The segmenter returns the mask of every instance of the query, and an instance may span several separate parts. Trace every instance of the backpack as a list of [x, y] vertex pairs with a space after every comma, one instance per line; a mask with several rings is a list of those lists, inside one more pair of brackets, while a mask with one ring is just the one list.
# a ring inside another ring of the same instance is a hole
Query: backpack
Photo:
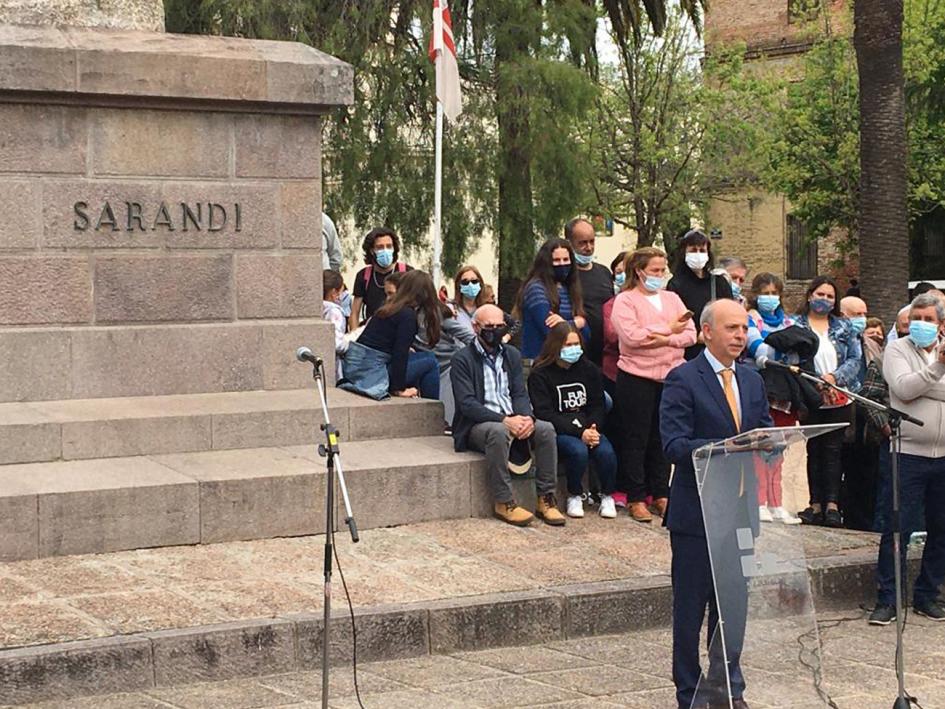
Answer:
[[[373, 265], [367, 265], [364, 271], [363, 279], [365, 290], [366, 291], [369, 285], [373, 272]], [[406, 272], [407, 267], [406, 263], [398, 261], [395, 265], [395, 271], [402, 273]]]

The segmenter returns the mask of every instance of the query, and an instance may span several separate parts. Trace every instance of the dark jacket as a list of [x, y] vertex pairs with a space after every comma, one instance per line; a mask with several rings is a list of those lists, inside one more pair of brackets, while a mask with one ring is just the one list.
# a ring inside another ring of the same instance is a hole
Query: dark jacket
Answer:
[[[803, 418], [811, 411], [820, 408], [821, 397], [816, 387], [807, 380], [780, 369], [771, 367], [761, 370], [769, 401], [791, 402], [791, 410]], [[806, 328], [793, 325], [786, 328], [769, 333], [763, 342], [783, 355], [795, 355], [798, 367], [814, 375], [813, 357], [819, 346], [817, 334]]]
[[[698, 329], [702, 312], [711, 299], [711, 281], [709, 277], [699, 278], [689, 267], [684, 265], [673, 276], [667, 285], [667, 289], [676, 293], [688, 309], [694, 313], [693, 321]], [[716, 291], [716, 299], [732, 298], [732, 291], [729, 283], [721, 274], [711, 277], [715, 279]], [[692, 360], [702, 352], [704, 345], [697, 343], [685, 349], [685, 360]]]
[[605, 419], [604, 391], [600, 369], [584, 355], [574, 364], [569, 369], [552, 364], [532, 369], [528, 382], [528, 389], [535, 415], [538, 419], [551, 422], [559, 435], [579, 436], [594, 423], [599, 431], [603, 431]]
[[[453, 358], [451, 368], [451, 381], [455, 404], [455, 411], [452, 425], [455, 450], [460, 452], [468, 450], [468, 438], [470, 431], [475, 424], [486, 422], [503, 422], [504, 416], [489, 409], [483, 403], [485, 399], [484, 366], [483, 357], [474, 342], [458, 352]], [[513, 415], [533, 416], [531, 404], [526, 390], [520, 352], [512, 346], [506, 345], [503, 348], [503, 366], [509, 378], [510, 396], [513, 407]]]
[[[721, 385], [708, 360], [701, 356], [672, 370], [665, 380], [660, 407], [660, 432], [666, 457], [675, 465], [665, 523], [671, 532], [697, 536], [706, 536], [692, 455], [700, 447], [734, 436], [739, 432], [725, 398]], [[736, 363], [735, 372], [741, 406], [741, 432], [773, 426], [762, 379], [756, 371]], [[745, 486], [754, 487], [754, 474], [745, 478]], [[758, 511], [754, 504], [750, 508]]]

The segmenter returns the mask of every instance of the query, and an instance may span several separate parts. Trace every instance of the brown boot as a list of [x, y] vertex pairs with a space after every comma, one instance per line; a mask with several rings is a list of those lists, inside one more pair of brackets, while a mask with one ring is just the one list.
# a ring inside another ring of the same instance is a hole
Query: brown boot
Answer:
[[660, 498], [656, 498], [653, 502], [653, 510], [655, 514], [662, 518], [665, 518], [668, 502], [668, 498], [662, 497]]
[[530, 512], [513, 502], [505, 502], [495, 503], [494, 508], [494, 513], [497, 518], [512, 525], [522, 527], [527, 526], [534, 520], [534, 516]]
[[643, 523], [648, 523], [652, 522], [653, 517], [647, 508], [645, 503], [641, 501], [636, 502], [631, 502], [629, 506], [629, 514], [635, 521]]
[[566, 519], [558, 509], [555, 497], [553, 493], [548, 493], [538, 498], [536, 505], [536, 515], [540, 518], [547, 524], [554, 526], [562, 526], [566, 524]]

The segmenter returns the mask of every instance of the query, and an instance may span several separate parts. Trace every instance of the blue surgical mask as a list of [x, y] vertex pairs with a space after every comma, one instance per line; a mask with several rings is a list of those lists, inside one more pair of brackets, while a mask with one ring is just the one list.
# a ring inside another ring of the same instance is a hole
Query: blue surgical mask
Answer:
[[909, 323], [909, 335], [915, 345], [921, 348], [925, 348], [929, 347], [935, 343], [939, 332], [939, 327], [937, 324], [924, 321], [914, 320]]
[[563, 265], [556, 265], [553, 267], [554, 271], [554, 278], [556, 282], [563, 283], [567, 280], [571, 272], [571, 264], [565, 264]]
[[383, 268], [391, 266], [394, 261], [394, 250], [392, 249], [385, 248], [375, 251], [374, 256], [377, 265]]
[[817, 298], [810, 301], [809, 305], [812, 312], [819, 315], [824, 315], [828, 314], [833, 310], [834, 306], [833, 302], [823, 298]]
[[615, 275], [614, 279], [615, 289], [618, 290], [624, 286], [626, 279], [626, 273], [622, 272]]
[[461, 285], [460, 290], [461, 294], [466, 298], [475, 299], [479, 294], [481, 290], [481, 283], [469, 283]]
[[737, 298], [741, 296], [742, 290], [741, 286], [733, 281], [731, 284], [731, 288], [733, 296]]
[[583, 348], [579, 345], [570, 345], [562, 348], [560, 352], [560, 359], [570, 364], [576, 363], [581, 357], [583, 353]]
[[653, 276], [644, 276], [643, 283], [645, 289], [654, 293], [662, 289], [664, 284], [664, 278]]
[[584, 266], [591, 264], [593, 261], [593, 255], [586, 256], [582, 254], [575, 252], [574, 257], [577, 264]]
[[864, 316], [856, 316], [848, 318], [848, 319], [855, 333], [858, 335], [862, 334], [865, 331], [867, 318]]
[[780, 296], [776, 295], [759, 295], [757, 298], [757, 306], [760, 312], [768, 313], [772, 313], [776, 311], [780, 305]]

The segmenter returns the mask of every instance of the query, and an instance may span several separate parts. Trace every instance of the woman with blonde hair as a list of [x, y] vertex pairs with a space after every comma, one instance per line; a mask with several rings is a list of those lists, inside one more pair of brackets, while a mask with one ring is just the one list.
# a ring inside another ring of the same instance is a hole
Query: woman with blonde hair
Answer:
[[612, 325], [618, 336], [620, 353], [617, 378], [617, 406], [621, 412], [620, 478], [627, 481], [627, 496], [631, 518], [640, 522], [652, 522], [652, 516], [646, 505], [646, 498], [651, 496], [656, 513], [664, 517], [668, 499], [670, 466], [664, 455], [659, 431], [659, 413], [663, 382], [670, 371], [684, 362], [684, 349], [696, 343], [696, 332], [691, 313], [676, 293], [665, 290], [666, 254], [655, 247], [642, 247], [630, 254], [625, 262], [626, 281], [613, 306]]

